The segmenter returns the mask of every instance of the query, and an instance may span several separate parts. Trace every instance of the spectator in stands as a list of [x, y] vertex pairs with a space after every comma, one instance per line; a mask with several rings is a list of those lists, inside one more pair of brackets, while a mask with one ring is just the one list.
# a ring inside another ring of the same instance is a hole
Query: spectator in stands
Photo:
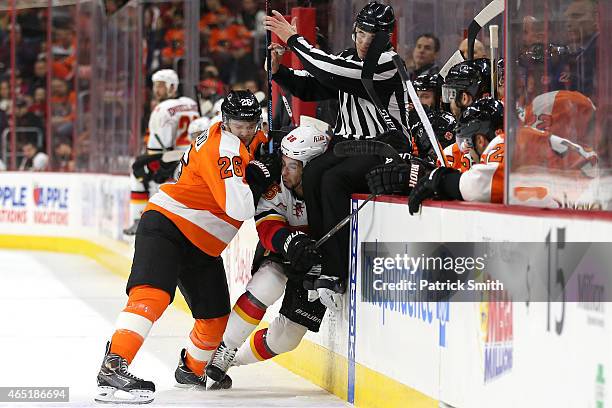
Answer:
[[[14, 34], [16, 57], [16, 65], [18, 70], [29, 76], [31, 75], [33, 65], [36, 60], [39, 50], [39, 43], [35, 41], [24, 39], [21, 32], [21, 28], [17, 23], [14, 30]], [[3, 42], [0, 47], [0, 62], [6, 67], [10, 67], [10, 61], [11, 39], [10, 34], [11, 26], [9, 26], [7, 35], [5, 37]]]
[[254, 35], [261, 35], [266, 33], [263, 26], [263, 22], [265, 15], [265, 11], [259, 8], [256, 0], [242, 0], [242, 9], [239, 15], [239, 22], [245, 26]]
[[5, 165], [1, 159], [0, 160], [0, 171], [6, 171], [7, 169], [6, 165]]
[[566, 20], [566, 26], [569, 43], [572, 50], [575, 54], [575, 59], [571, 65], [571, 76], [572, 88], [588, 96], [592, 96], [597, 88], [595, 83], [597, 78], [597, 54], [599, 35], [599, 31], [597, 23], [597, 0], [573, 0], [564, 13]]
[[69, 92], [68, 83], [64, 80], [55, 78], [51, 82], [51, 118], [50, 118], [53, 129], [53, 133], [62, 137], [71, 138], [72, 134], [74, 118], [74, 113], [75, 97], [74, 92]]
[[73, 172], [75, 169], [75, 164], [72, 155], [72, 146], [68, 141], [64, 140], [60, 140], [55, 144], [54, 151], [54, 155], [52, 160], [51, 171], [68, 172]]
[[252, 41], [251, 32], [243, 25], [233, 21], [229, 13], [220, 12], [216, 14], [216, 19], [211, 26], [209, 40], [209, 51], [211, 52], [213, 60], [220, 73], [220, 78], [226, 85], [238, 81], [243, 80], [248, 76], [252, 75], [252, 67], [254, 63], [251, 52], [252, 50]]
[[[488, 55], [483, 43], [476, 39], [475, 41], [474, 48], [474, 59], [484, 58], [488, 58]], [[465, 39], [459, 44], [459, 49], [465, 58], [467, 58], [467, 39]]]
[[10, 115], [12, 102], [11, 97], [10, 84], [8, 80], [0, 81], [0, 109]]
[[35, 90], [38, 88], [46, 89], [47, 69], [46, 59], [38, 59], [34, 64], [33, 72], [33, 76], [28, 83], [30, 84], [28, 94], [33, 95]]
[[426, 73], [431, 74], [435, 74], [439, 71], [439, 67], [435, 63], [440, 47], [440, 41], [436, 36], [430, 33], [426, 33], [418, 36], [413, 51], [412, 56], [414, 67], [410, 75], [412, 80], [416, 79], [419, 75]]
[[164, 36], [164, 41], [166, 46], [162, 49], [161, 55], [162, 61], [162, 66], [167, 67], [174, 67], [174, 60], [183, 56], [185, 52], [185, 40], [184, 19], [182, 13], [176, 12], [172, 21], [171, 26], [166, 32]]
[[44, 124], [42, 118], [29, 110], [29, 106], [27, 100], [24, 98], [17, 98], [15, 106], [16, 127], [22, 127], [35, 128], [39, 129], [44, 138]]
[[33, 102], [29, 110], [36, 115], [40, 117], [44, 120], [46, 117], [46, 89], [42, 87], [39, 87], [34, 90], [33, 97]]
[[73, 29], [68, 22], [63, 22], [54, 28], [53, 35], [52, 53], [53, 55], [52, 68], [54, 77], [66, 80], [71, 79], [74, 73], [74, 69], [76, 62], [76, 39], [73, 33]]
[[18, 170], [23, 171], [43, 171], [47, 170], [48, 165], [49, 161], [49, 157], [38, 148], [34, 142], [28, 141], [22, 147], [22, 151], [24, 156]]

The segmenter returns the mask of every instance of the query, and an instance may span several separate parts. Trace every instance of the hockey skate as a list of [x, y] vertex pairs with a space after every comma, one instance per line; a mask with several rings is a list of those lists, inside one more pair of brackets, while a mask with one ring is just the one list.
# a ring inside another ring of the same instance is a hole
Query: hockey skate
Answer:
[[215, 381], [220, 382], [227, 376], [226, 374], [229, 368], [232, 364], [237, 352], [237, 349], [229, 349], [222, 341], [213, 355], [212, 361], [206, 366], [206, 375]]
[[136, 234], [140, 220], [141, 219], [135, 219], [133, 224], [129, 227], [123, 230], [123, 232], [125, 235], [132, 236]]
[[[195, 374], [187, 365], [185, 361], [186, 353], [186, 349], [182, 349], [180, 354], [179, 363], [175, 373], [175, 378], [177, 382], [177, 387], [184, 388], [189, 388], [193, 387], [197, 388], [206, 389], [207, 379], [206, 374], [200, 377]], [[210, 390], [227, 389], [231, 388], [232, 384], [232, 380], [229, 376], [225, 376], [222, 381], [213, 383], [209, 388]]]
[[97, 377], [98, 390], [98, 394], [95, 398], [95, 402], [105, 403], [128, 404], [143, 404], [150, 403], [154, 400], [155, 385], [150, 381], [146, 381], [136, 377], [128, 372], [128, 365], [127, 360], [116, 354], [110, 353], [110, 342], [108, 342], [106, 348], [106, 353], [100, 370]]

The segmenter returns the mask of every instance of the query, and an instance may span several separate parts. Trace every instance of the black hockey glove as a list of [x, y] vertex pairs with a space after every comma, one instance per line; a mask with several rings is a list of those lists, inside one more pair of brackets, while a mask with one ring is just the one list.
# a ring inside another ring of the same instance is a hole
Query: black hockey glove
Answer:
[[376, 194], [409, 194], [416, 184], [418, 180], [424, 177], [436, 167], [418, 158], [413, 158], [407, 163], [398, 163], [392, 162], [387, 164], [376, 166], [366, 174], [366, 180], [371, 193]]
[[297, 231], [290, 234], [285, 241], [283, 248], [283, 254], [290, 263], [292, 268], [298, 272], [306, 274], [316, 265], [322, 263], [322, 257], [319, 251], [315, 247], [316, 242], [303, 232]]
[[255, 205], [256, 205], [261, 195], [276, 181], [280, 180], [280, 167], [277, 157], [272, 155], [263, 155], [260, 160], [254, 160], [248, 163], [245, 170], [245, 179], [253, 193]]
[[441, 199], [463, 199], [459, 190], [459, 181], [461, 174], [458, 170], [446, 167], [439, 167], [434, 170], [427, 176], [419, 179], [409, 196], [409, 213], [412, 215], [418, 212], [422, 202], [427, 199], [435, 197]]
[[160, 168], [153, 174], [153, 179], [156, 183], [161, 184], [173, 178], [174, 177], [174, 173], [180, 161], [168, 162], [164, 162], [163, 159], [160, 163]]

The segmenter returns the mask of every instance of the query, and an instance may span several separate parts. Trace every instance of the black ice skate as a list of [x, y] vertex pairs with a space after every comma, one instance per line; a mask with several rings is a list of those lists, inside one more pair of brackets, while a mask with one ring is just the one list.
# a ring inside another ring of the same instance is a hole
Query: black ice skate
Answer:
[[95, 398], [95, 402], [106, 403], [129, 404], [143, 404], [150, 403], [154, 400], [155, 385], [150, 381], [146, 381], [136, 377], [128, 372], [128, 365], [127, 360], [116, 354], [110, 353], [110, 342], [108, 342], [106, 348], [106, 353], [100, 370], [97, 377], [98, 389], [99, 394]]
[[[175, 378], [177, 382], [177, 387], [185, 388], [196, 387], [206, 389], [207, 378], [205, 373], [202, 377], [196, 375], [187, 365], [185, 361], [186, 355], [186, 349], [182, 349], [180, 354], [179, 363], [175, 373]], [[220, 382], [214, 382], [209, 388], [210, 390], [227, 389], [231, 388], [232, 384], [232, 381], [230, 377], [226, 375], [224, 379]]]
[[125, 235], [132, 236], [136, 234], [140, 220], [141, 219], [135, 219], [133, 224], [129, 227], [123, 230], [123, 232]]
[[206, 367], [206, 375], [215, 381], [219, 382], [224, 379], [229, 368], [232, 364], [237, 352], [237, 349], [229, 349], [222, 341], [219, 346], [214, 352], [212, 360]]

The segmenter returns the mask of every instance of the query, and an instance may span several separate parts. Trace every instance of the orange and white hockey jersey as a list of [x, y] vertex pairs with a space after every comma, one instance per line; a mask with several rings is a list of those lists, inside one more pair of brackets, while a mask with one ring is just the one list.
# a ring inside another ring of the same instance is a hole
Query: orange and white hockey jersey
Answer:
[[583, 146], [591, 146], [595, 144], [589, 128], [596, 112], [596, 108], [590, 99], [578, 91], [558, 90], [541, 94], [535, 97], [531, 104], [525, 109], [525, 125], [541, 131], [545, 131], [579, 144]]
[[243, 180], [246, 166], [253, 158], [253, 154], [262, 142], [267, 141], [265, 136], [260, 130], [247, 148], [238, 137], [222, 129], [221, 123], [217, 122], [200, 134], [185, 153], [181, 162], [180, 175], [175, 183], [162, 184], [159, 192], [150, 199], [145, 211], [154, 210], [163, 214], [171, 220], [191, 242], [204, 252], [212, 256], [219, 256], [236, 234], [244, 221], [254, 216], [255, 210], [252, 193], [247, 183]]
[[[453, 143], [453, 144], [446, 147], [443, 152], [445, 156], [448, 163], [448, 166], [454, 169], [459, 170], [463, 173], [469, 169], [472, 165], [472, 161], [468, 153], [462, 153], [457, 143]], [[437, 165], [440, 165], [439, 160]]]
[[472, 165], [472, 167], [461, 175], [459, 187], [464, 200], [469, 201], [499, 203], [503, 203], [504, 187], [504, 174], [505, 138], [502, 133], [493, 139], [482, 154], [480, 163]]
[[148, 129], [149, 135], [147, 143], [147, 150], [151, 153], [157, 153], [163, 150], [173, 150], [175, 149], [186, 150], [191, 143], [188, 132], [189, 124], [194, 120], [200, 117], [197, 105], [193, 99], [186, 97], [181, 97], [176, 99], [168, 99], [158, 104], [151, 114], [149, 121]]

